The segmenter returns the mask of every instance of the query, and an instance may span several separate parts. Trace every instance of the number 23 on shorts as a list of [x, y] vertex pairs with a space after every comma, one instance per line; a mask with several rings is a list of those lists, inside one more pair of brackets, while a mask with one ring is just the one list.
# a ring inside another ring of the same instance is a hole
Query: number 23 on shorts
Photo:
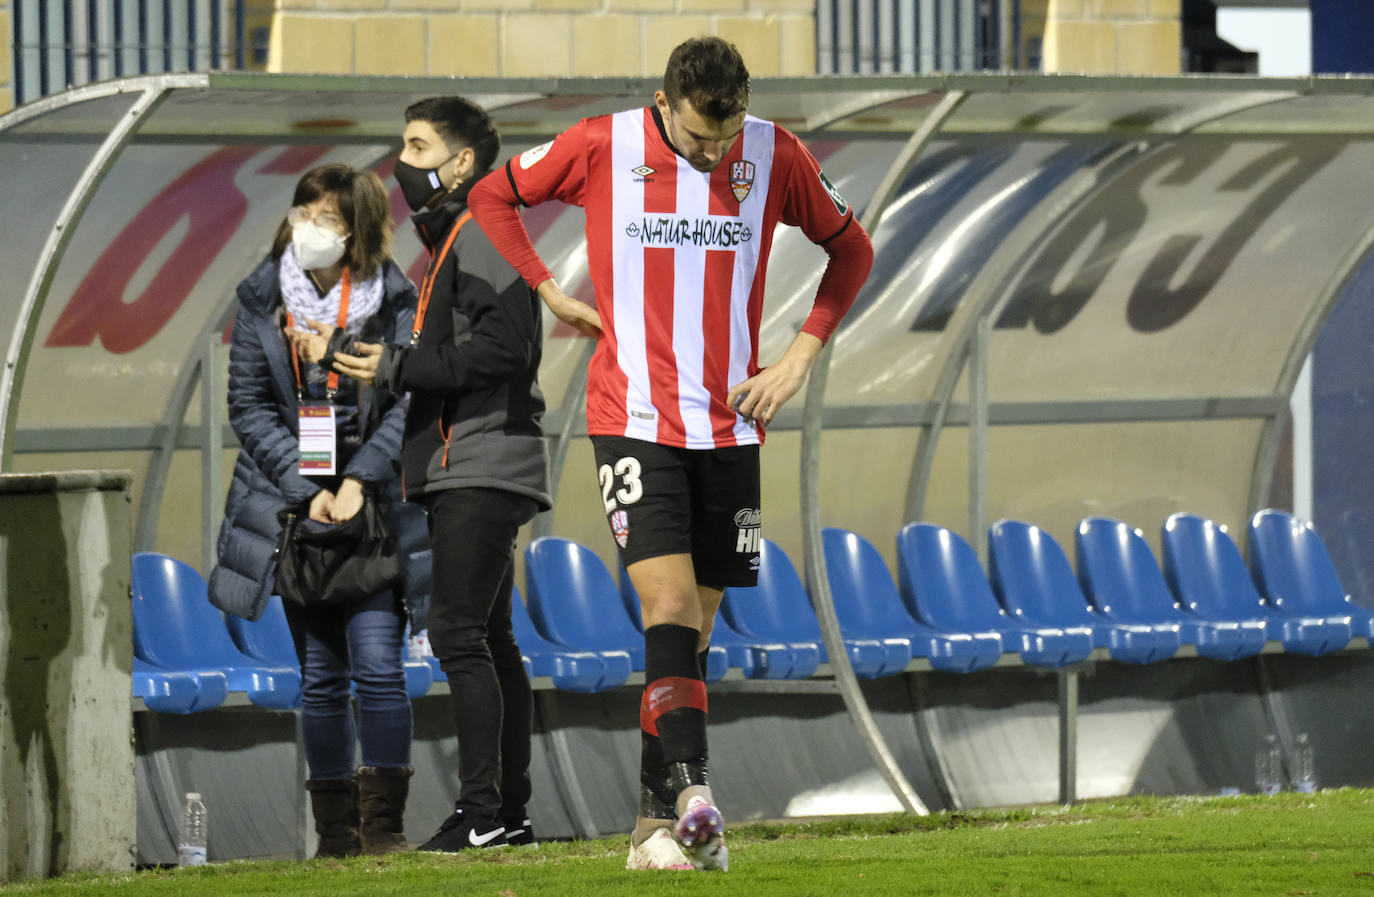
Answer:
[[[618, 503], [624, 505], [634, 504], [643, 497], [643, 488], [640, 462], [635, 457], [621, 457], [614, 465], [606, 464], [601, 465], [598, 472], [604, 506], [607, 513], [614, 511]], [[616, 476], [621, 478], [622, 488], [616, 489]]]

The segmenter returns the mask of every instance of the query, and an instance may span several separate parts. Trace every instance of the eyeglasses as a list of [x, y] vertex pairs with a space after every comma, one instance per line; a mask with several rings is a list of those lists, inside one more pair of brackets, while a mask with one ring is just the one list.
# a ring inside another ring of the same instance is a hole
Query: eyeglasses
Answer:
[[322, 212], [312, 218], [308, 208], [301, 206], [291, 207], [287, 215], [287, 223], [293, 227], [312, 222], [319, 227], [342, 236], [348, 236], [348, 228], [346, 223], [340, 216], [330, 212]]

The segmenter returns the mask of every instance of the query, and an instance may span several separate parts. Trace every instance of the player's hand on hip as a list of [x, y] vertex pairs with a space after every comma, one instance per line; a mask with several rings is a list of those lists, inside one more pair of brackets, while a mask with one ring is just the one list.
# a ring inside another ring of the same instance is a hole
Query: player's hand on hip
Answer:
[[556, 317], [568, 324], [584, 336], [599, 338], [603, 330], [598, 311], [589, 305], [566, 295], [554, 280], [549, 279], [539, 285], [537, 292]]
[[727, 396], [727, 402], [741, 416], [752, 422], [768, 425], [781, 407], [797, 393], [805, 379], [808, 367], [791, 364], [786, 357], [777, 363], [760, 371], [754, 376], [731, 388]]

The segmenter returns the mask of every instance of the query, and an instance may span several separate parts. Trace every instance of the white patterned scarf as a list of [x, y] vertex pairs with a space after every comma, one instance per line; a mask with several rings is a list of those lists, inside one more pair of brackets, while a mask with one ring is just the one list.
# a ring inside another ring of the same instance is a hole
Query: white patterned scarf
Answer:
[[[312, 332], [306, 319], [336, 325], [342, 294], [342, 279], [322, 297], [313, 282], [300, 264], [293, 245], [288, 245], [279, 263], [279, 281], [285, 306], [294, 317], [296, 331]], [[350, 297], [346, 331], [355, 335], [359, 333], [363, 325], [381, 306], [383, 295], [381, 268], [371, 279], [351, 282]]]

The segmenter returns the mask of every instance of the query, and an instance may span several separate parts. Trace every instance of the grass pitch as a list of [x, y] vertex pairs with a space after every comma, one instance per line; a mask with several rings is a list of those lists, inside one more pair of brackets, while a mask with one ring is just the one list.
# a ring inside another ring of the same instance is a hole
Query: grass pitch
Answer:
[[505, 849], [450, 856], [425, 854], [302, 863], [239, 861], [208, 866], [107, 876], [77, 876], [0, 886], [6, 895], [188, 895], [216, 897], [280, 894], [326, 897], [539, 897], [636, 897], [737, 894], [753, 897], [849, 897], [853, 895], [970, 895], [1004, 897], [1087, 895], [1248, 895], [1374, 895], [1374, 790], [1340, 789], [1309, 795], [1288, 793], [1273, 797], [1129, 798], [1070, 806], [946, 813], [925, 817], [863, 817], [794, 824], [741, 825], [730, 828], [731, 872], [723, 874], [624, 872], [626, 837], [544, 845], [536, 849]]

